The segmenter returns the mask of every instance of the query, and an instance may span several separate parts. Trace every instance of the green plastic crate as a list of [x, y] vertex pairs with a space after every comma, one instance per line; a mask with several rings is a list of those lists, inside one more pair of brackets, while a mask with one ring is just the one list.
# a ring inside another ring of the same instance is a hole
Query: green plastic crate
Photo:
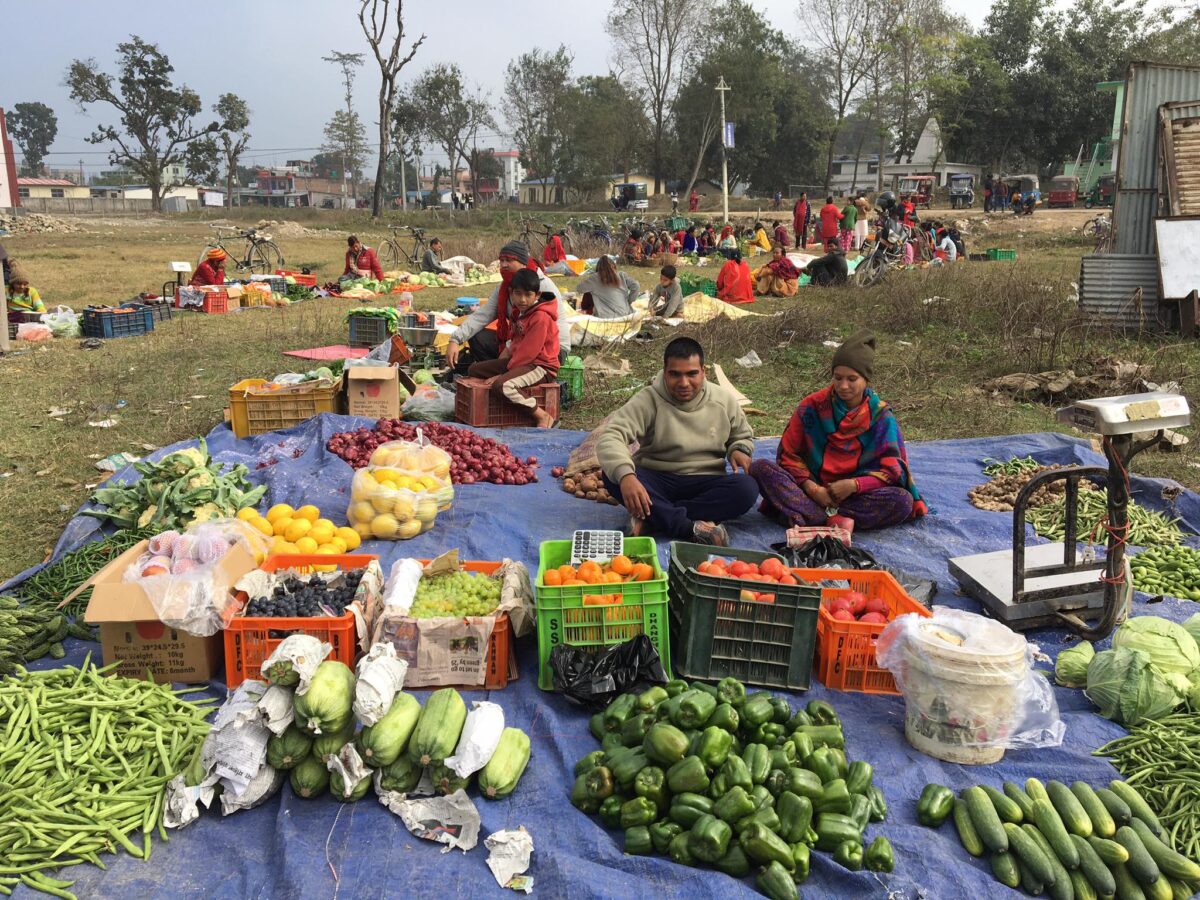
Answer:
[[[655, 576], [648, 581], [598, 585], [550, 587], [543, 584], [545, 571], [571, 562], [572, 540], [544, 541], [540, 548], [540, 559], [536, 582], [536, 602], [539, 660], [538, 686], [543, 690], [553, 690], [553, 678], [549, 663], [550, 653], [555, 646], [562, 643], [596, 652], [646, 633], [658, 651], [665, 672], [671, 673], [669, 621], [668, 616], [668, 580], [660, 565], [654, 540], [646, 537], [627, 537], [624, 541], [624, 554], [653, 565]], [[584, 594], [622, 594], [623, 602], [620, 606], [583, 606]]]
[[[800, 690], [809, 688], [816, 642], [821, 589], [805, 585], [763, 585], [732, 578], [699, 574], [694, 568], [713, 554], [759, 564], [768, 558], [783, 559], [772, 553], [677, 542], [671, 543], [669, 573], [672, 642], [676, 651], [676, 676], [705, 681], [716, 681], [729, 676], [749, 684]], [[775, 603], [740, 600], [742, 589], [774, 592]]]
[[684, 274], [678, 277], [682, 294], [685, 297], [694, 293], [699, 292], [711, 297], [716, 297], [716, 281], [703, 277]]
[[582, 399], [584, 394], [584, 370], [582, 360], [576, 356], [568, 356], [565, 362], [559, 370], [559, 379], [566, 385], [562, 397], [564, 402], [573, 403]]
[[1017, 258], [1017, 251], [1014, 249], [988, 248], [987, 253], [989, 259], [995, 261], [1015, 261]]

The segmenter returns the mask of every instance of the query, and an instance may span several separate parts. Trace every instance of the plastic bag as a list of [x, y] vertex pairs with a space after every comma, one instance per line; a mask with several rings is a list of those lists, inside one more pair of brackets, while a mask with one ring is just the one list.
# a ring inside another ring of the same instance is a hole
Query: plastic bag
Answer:
[[379, 468], [375, 475], [388, 475], [397, 482], [397, 486], [432, 492], [437, 499], [439, 511], [443, 511], [450, 508], [455, 494], [450, 474], [452, 459], [446, 451], [426, 441], [418, 428], [417, 441], [389, 441], [376, 448], [369, 459], [369, 466]]
[[453, 421], [455, 417], [455, 392], [437, 385], [420, 385], [417, 390], [402, 406], [402, 418], [415, 421]]
[[876, 653], [879, 665], [891, 671], [906, 702], [906, 736], [914, 747], [939, 758], [971, 763], [970, 752], [1060, 746], [1065, 732], [1050, 680], [1034, 670], [1033, 663], [1038, 648], [1001, 623], [963, 610], [939, 607], [930, 618], [908, 613], [891, 621], [877, 640]]
[[549, 664], [553, 673], [554, 689], [563, 694], [572, 702], [591, 708], [603, 708], [618, 695], [646, 685], [667, 683], [668, 678], [656, 649], [647, 635], [639, 636], [596, 653], [566, 644], [558, 644], [550, 653]]
[[368, 466], [355, 472], [351, 486], [351, 499], [346, 514], [350, 524], [364, 539], [401, 540], [410, 539], [433, 528], [438, 510], [438, 498], [421, 484], [417, 489], [407, 486], [413, 483], [411, 479], [392, 469]]
[[47, 325], [40, 323], [22, 323], [18, 325], [16, 339], [29, 342], [40, 342], [51, 340], [53, 336], [51, 329]]
[[504, 730], [505, 720], [504, 711], [499, 705], [486, 701], [474, 701], [472, 710], [468, 714], [454, 754], [444, 760], [444, 764], [460, 777], [465, 778], [487, 765], [495, 751]]
[[59, 305], [54, 312], [43, 315], [42, 322], [48, 326], [55, 338], [67, 338], [80, 337], [82, 333], [79, 314], [70, 307]]
[[799, 547], [790, 547], [785, 543], [772, 545], [772, 549], [784, 557], [790, 567], [799, 568], [824, 568], [839, 563], [846, 563], [836, 567], [872, 570], [880, 568], [878, 563], [869, 551], [849, 546], [830, 536], [816, 536]]

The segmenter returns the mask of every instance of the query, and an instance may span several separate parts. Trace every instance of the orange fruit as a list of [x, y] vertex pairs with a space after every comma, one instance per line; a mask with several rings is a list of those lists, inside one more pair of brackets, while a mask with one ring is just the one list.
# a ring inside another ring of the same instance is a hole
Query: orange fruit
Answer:
[[569, 565], [565, 564], [558, 567], [558, 571], [561, 577], [565, 580], [573, 578], [577, 575], [575, 568]]
[[556, 569], [550, 569], [544, 573], [543, 582], [545, 586], [558, 586], [562, 585], [563, 581], [561, 573]]
[[632, 574], [634, 581], [646, 581], [651, 580], [654, 576], [654, 570], [652, 566], [645, 563], [639, 563], [633, 566]]
[[580, 564], [578, 571], [578, 577], [583, 581], [594, 584], [598, 582], [603, 573], [599, 565], [590, 559]]
[[582, 586], [586, 585], [586, 582], [577, 579], [571, 578], [573, 579], [568, 579], [563, 582], [563, 586]]
[[633, 563], [627, 556], [619, 555], [612, 559], [610, 566], [612, 572], [622, 576], [630, 574], [633, 570]]
[[604, 574], [603, 579], [603, 583], [619, 584], [623, 582], [623, 577], [615, 571]]

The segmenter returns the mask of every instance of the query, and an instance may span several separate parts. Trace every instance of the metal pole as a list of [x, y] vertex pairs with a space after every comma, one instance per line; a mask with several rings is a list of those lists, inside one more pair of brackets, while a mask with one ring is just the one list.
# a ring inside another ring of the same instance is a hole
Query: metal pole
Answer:
[[723, 216], [723, 222], [729, 222], [728, 194], [728, 177], [727, 166], [725, 92], [730, 89], [721, 75], [716, 89], [720, 96], [721, 116], [721, 141]]
[[3, 332], [0, 332], [0, 353], [7, 353], [10, 348], [7, 309], [7, 289], [2, 277], [0, 280], [0, 319], [3, 323]]

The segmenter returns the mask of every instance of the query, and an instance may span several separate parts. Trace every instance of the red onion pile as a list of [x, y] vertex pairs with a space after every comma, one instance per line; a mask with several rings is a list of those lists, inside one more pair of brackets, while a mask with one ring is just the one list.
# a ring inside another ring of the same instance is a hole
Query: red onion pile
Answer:
[[[454, 484], [486, 483], [520, 485], [538, 482], [535, 470], [538, 460], [533, 456], [527, 457], [523, 462], [512, 454], [507, 446], [462, 428], [436, 422], [420, 424], [421, 431], [428, 442], [446, 451], [451, 457], [451, 477]], [[327, 443], [327, 449], [356, 469], [365, 467], [375, 449], [383, 443], [401, 440], [416, 440], [417, 426], [398, 419], [380, 419], [374, 429], [363, 428], [333, 435]]]

